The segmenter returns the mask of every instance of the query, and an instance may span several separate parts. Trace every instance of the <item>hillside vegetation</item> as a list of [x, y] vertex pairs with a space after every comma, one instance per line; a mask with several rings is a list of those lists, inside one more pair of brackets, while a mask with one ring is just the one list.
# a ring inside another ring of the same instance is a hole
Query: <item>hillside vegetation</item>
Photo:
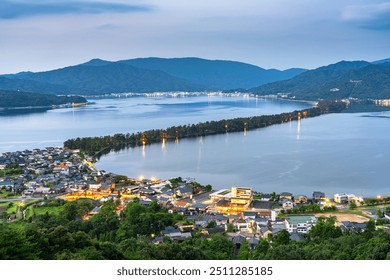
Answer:
[[95, 59], [83, 64], [45, 72], [22, 72], [17, 74], [0, 76], [0, 89], [9, 90], [15, 90], [55, 94], [71, 94], [94, 95], [114, 93], [133, 92], [143, 93], [161, 91], [187, 91], [192, 92], [197, 91], [220, 90], [235, 88], [248, 88], [267, 83], [290, 78], [306, 70], [304, 69], [291, 69], [283, 71], [273, 69], [268, 70], [252, 65], [239, 62], [216, 60], [208, 60], [197, 58], [177, 58], [173, 59], [151, 58], [133, 59], [113, 62]]
[[364, 99], [370, 98], [373, 99], [383, 99], [390, 98], [390, 63], [372, 64], [362, 61], [349, 62], [343, 61], [338, 63], [305, 72], [289, 80], [272, 83], [251, 89], [250, 92], [262, 95], [272, 95], [280, 93], [287, 94], [290, 98], [310, 100], [325, 99], [355, 98]]
[[0, 108], [25, 107], [40, 107], [56, 105], [61, 105], [71, 103], [84, 103], [88, 101], [84, 98], [79, 96], [59, 96], [44, 94], [33, 93], [12, 91], [6, 91], [0, 90]]

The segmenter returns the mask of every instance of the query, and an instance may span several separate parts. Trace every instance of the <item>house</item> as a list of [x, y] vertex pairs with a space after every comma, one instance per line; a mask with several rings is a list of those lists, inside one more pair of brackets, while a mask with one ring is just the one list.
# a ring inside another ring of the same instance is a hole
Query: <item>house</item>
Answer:
[[303, 195], [297, 195], [295, 196], [294, 197], [294, 202], [297, 203], [301, 204], [302, 203], [307, 203], [308, 201], [308, 200], [307, 196]]
[[248, 230], [248, 222], [246, 220], [242, 219], [239, 219], [234, 222], [236, 228], [241, 231], [242, 230]]
[[249, 244], [249, 249], [253, 250], [256, 249], [256, 248], [259, 243], [259, 239], [253, 236], [248, 239], [247, 240]]
[[174, 202], [174, 204], [176, 207], [187, 208], [188, 208], [190, 204], [188, 203], [190, 202], [184, 201], [178, 201]]
[[292, 194], [292, 193], [287, 192], [283, 192], [279, 194], [279, 199], [285, 198], [291, 200], [293, 199]]
[[171, 234], [175, 234], [179, 235], [180, 234], [180, 230], [177, 228], [175, 228], [171, 226], [167, 226], [166, 228], [165, 226], [165, 229], [161, 231], [161, 235], [162, 234], [166, 236], [170, 236]]
[[158, 184], [154, 184], [149, 187], [154, 190], [157, 193], [162, 193], [162, 189], [164, 189], [166, 184], [165, 183], [162, 183]]
[[343, 193], [344, 194], [334, 194], [334, 201], [337, 203], [348, 203], [348, 197], [347, 195]]
[[167, 206], [168, 202], [170, 202], [170, 199], [166, 197], [158, 197], [157, 203], [162, 206], [164, 207]]
[[224, 225], [228, 223], [228, 217], [225, 216], [220, 214], [217, 214], [215, 217], [215, 221], [217, 225]]
[[181, 187], [176, 190], [176, 195], [184, 198], [191, 197], [193, 193], [193, 190], [190, 188], [185, 187]]
[[266, 238], [267, 239], [269, 235], [272, 235], [272, 233], [271, 229], [267, 226], [258, 225], [257, 231], [259, 235], [263, 238]]
[[188, 210], [187, 208], [183, 207], [177, 207], [176, 210], [177, 213], [183, 215], [187, 214]]
[[285, 220], [285, 224], [287, 231], [300, 233], [307, 234], [311, 229], [317, 222], [317, 218], [314, 216], [290, 216]]
[[334, 194], [334, 201], [337, 203], [344, 203], [342, 204], [350, 203], [354, 202], [354, 203], [358, 202], [362, 202], [363, 200], [364, 199], [353, 194], [348, 194], [342, 193], [340, 194]]
[[39, 187], [34, 190], [33, 195], [45, 195], [50, 193], [51, 191], [51, 189], [46, 187]]
[[202, 233], [206, 235], [210, 235], [220, 233], [224, 233], [225, 231], [225, 227], [223, 226], [217, 226], [213, 228], [208, 228], [203, 230]]
[[142, 188], [139, 190], [139, 194], [142, 196], [146, 196], [153, 195], [155, 194], [155, 191], [147, 188]]
[[139, 192], [140, 188], [140, 186], [136, 185], [132, 185], [128, 186], [124, 186], [122, 189], [122, 192], [128, 194], [132, 195], [133, 194], [137, 194]]
[[237, 246], [241, 245], [242, 242], [246, 241], [246, 237], [240, 234], [238, 234], [229, 238], [235, 246]]
[[207, 209], [208, 206], [205, 204], [199, 203], [196, 203], [192, 204], [189, 208], [189, 210], [200, 212], [204, 213]]
[[89, 183], [89, 188], [92, 190], [96, 190], [100, 189], [102, 185], [100, 184], [102, 183], [89, 182], [88, 185]]
[[262, 194], [260, 198], [261, 201], [270, 201], [272, 197], [272, 195], [270, 194]]
[[270, 228], [271, 232], [271, 233], [273, 237], [277, 236], [281, 231], [286, 230], [286, 228], [285, 224], [274, 224], [273, 226], [272, 224], [271, 230]]
[[294, 204], [293, 201], [289, 200], [290, 199], [285, 199], [283, 203], [282, 204], [282, 208], [285, 209], [285, 210], [294, 208]]
[[313, 201], [317, 202], [321, 200], [325, 199], [325, 193], [318, 191], [314, 191], [313, 194], [312, 199], [313, 197]]
[[64, 183], [59, 183], [61, 184], [56, 185], [51, 188], [51, 191], [57, 194], [60, 193], [65, 192], [66, 186], [65, 187]]
[[253, 220], [255, 221], [257, 225], [262, 226], [268, 226], [269, 222], [268, 218], [258, 217], [257, 217]]
[[228, 215], [228, 223], [234, 224], [233, 223], [240, 218], [240, 216], [238, 215]]
[[267, 201], [257, 200], [253, 200], [251, 206], [257, 212], [270, 210], [274, 208], [276, 203], [273, 201]]
[[243, 211], [241, 215], [241, 216], [243, 219], [247, 219], [249, 218], [254, 220], [256, 218], [257, 214], [257, 212], [247, 211]]
[[343, 230], [341, 231], [359, 232], [359, 231], [364, 232], [366, 228], [367, 224], [368, 223], [362, 223], [346, 221], [342, 221], [344, 222], [341, 222], [340, 227]]
[[192, 232], [194, 230], [194, 226], [193, 224], [187, 225], [179, 224], [178, 227], [181, 232]]
[[0, 181], [0, 190], [3, 189], [10, 190], [14, 187], [14, 183], [10, 181]]

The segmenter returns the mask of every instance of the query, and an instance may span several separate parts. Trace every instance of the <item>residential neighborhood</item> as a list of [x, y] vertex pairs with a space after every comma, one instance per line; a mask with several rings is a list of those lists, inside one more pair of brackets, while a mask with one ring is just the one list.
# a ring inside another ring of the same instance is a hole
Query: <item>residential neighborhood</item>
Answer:
[[[185, 216], [185, 222], [163, 229], [160, 235], [154, 238], [153, 243], [160, 243], [164, 236], [171, 240], [180, 242], [198, 234], [207, 237], [216, 233], [226, 233], [235, 246], [247, 240], [250, 244], [251, 248], [255, 248], [261, 238], [275, 237], [284, 230], [290, 233], [290, 239], [303, 240], [317, 222], [321, 212], [345, 208], [350, 203], [364, 204], [364, 199], [353, 194], [334, 194], [333, 198], [327, 198], [323, 191], [313, 191], [311, 196], [286, 192], [275, 194], [254, 192], [250, 187], [235, 187], [213, 191], [210, 186], [202, 186], [196, 182], [194, 178], [172, 178], [167, 180], [147, 179], [141, 178], [133, 179], [96, 169], [90, 160], [82, 158], [78, 150], [69, 150], [62, 148], [47, 148], [0, 154], [0, 170], [6, 171], [11, 169], [17, 174], [1, 176], [0, 181], [0, 189], [8, 192], [10, 199], [31, 199], [44, 200], [56, 198], [71, 201], [81, 199], [91, 199], [98, 202], [82, 219], [86, 220], [99, 213], [102, 206], [107, 200], [114, 200], [119, 202], [116, 210], [119, 215], [130, 201], [137, 200], [140, 205], [149, 205], [154, 202], [171, 212]], [[350, 215], [350, 220], [344, 218], [336, 221], [343, 231], [364, 231], [367, 219], [362, 221], [356, 220]], [[18, 218], [14, 213], [7, 214], [3, 216], [9, 222]]]

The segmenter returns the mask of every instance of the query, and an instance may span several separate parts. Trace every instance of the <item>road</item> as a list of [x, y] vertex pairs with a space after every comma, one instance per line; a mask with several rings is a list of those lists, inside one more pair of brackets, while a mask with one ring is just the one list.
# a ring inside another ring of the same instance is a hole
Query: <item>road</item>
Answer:
[[0, 199], [0, 202], [9, 202], [18, 201], [35, 200], [42, 200], [45, 198], [43, 197], [18, 197], [14, 198], [8, 198]]

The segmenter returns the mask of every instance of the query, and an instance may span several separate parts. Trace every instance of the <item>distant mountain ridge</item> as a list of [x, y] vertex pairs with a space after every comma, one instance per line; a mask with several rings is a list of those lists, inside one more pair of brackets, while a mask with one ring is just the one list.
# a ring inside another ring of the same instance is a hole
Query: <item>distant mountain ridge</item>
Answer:
[[[46, 83], [63, 88], [62, 94], [76, 93], [88, 95], [95, 94], [101, 94], [125, 92], [131, 91], [136, 92], [165, 91], [187, 90], [190, 91], [204, 90], [204, 87], [179, 78], [174, 77], [161, 71], [140, 69], [133, 66], [114, 62], [116, 63], [105, 63], [95, 66], [88, 64], [83, 64], [45, 72], [31, 73], [22, 73], [23, 80], [32, 81], [39, 83]], [[49, 91], [48, 93], [58, 93]], [[14, 77], [18, 77], [17, 73]]]
[[130, 92], [180, 91], [191, 91], [221, 90], [233, 88], [249, 88], [271, 82], [290, 78], [307, 70], [296, 68], [283, 71], [273, 69], [267, 70], [253, 65], [234, 61], [210, 60], [195, 58], [140, 58], [136, 59], [124, 60], [113, 62], [98, 59], [93, 59], [85, 63], [45, 72], [22, 72], [17, 74], [0, 76], [0, 89], [11, 90], [19, 90], [55, 94], [81, 94], [85, 95]]
[[173, 76], [181, 78], [195, 83], [204, 85], [211, 89], [220, 90], [235, 88], [248, 88], [276, 81], [284, 80], [306, 71], [306, 69], [295, 68], [282, 71], [274, 69], [267, 70], [263, 68], [249, 64], [235, 61], [217, 60], [208, 60], [194, 57], [182, 58], [161, 58], [151, 57], [149, 58], [141, 58], [126, 60], [122, 60], [117, 62], [145, 69], [161, 70]]
[[342, 61], [337, 63], [304, 72], [288, 80], [271, 83], [250, 89], [249, 92], [262, 95], [288, 94], [289, 98], [312, 100], [331, 98], [358, 98], [363, 99], [370, 98], [377, 99], [390, 98], [390, 64], [385, 62], [374, 64], [364, 61]]
[[170, 91], [227, 91], [236, 89], [246, 92], [251, 92], [261, 95], [272, 95], [280, 93], [299, 99], [314, 100], [328, 98], [390, 98], [390, 76], [389, 72], [390, 64], [390, 59], [385, 59], [372, 62], [362, 61], [342, 61], [312, 70], [294, 68], [283, 71], [272, 69], [266, 69], [246, 63], [222, 60], [210, 60], [192, 57], [182, 58], [163, 58], [152, 57], [121, 60], [116, 62], [94, 59], [82, 64], [44, 72], [21, 72], [17, 74], [0, 75], [0, 89], [18, 91], [68, 95], [96, 95], [113, 93], [134, 92], [140, 93]]

